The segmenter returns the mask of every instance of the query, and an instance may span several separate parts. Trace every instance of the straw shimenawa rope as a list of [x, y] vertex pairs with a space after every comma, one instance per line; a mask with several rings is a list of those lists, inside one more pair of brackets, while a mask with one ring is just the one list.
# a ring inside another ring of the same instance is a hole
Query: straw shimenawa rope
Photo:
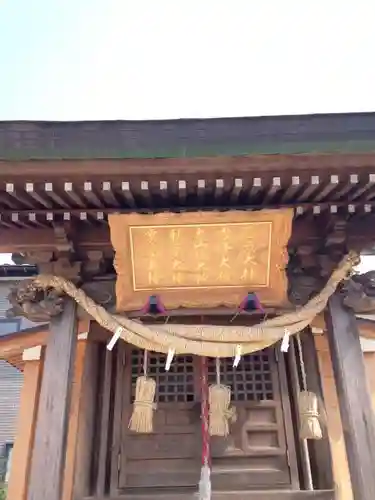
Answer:
[[79, 289], [71, 282], [61, 277], [46, 275], [37, 276], [34, 281], [34, 286], [44, 289], [52, 288], [69, 296], [103, 327], [120, 337], [127, 342], [141, 349], [162, 353], [166, 353], [172, 348], [176, 354], [193, 354], [201, 356], [218, 357], [234, 357], [240, 347], [241, 354], [245, 355], [266, 348], [283, 338], [286, 330], [292, 335], [298, 333], [311, 323], [315, 316], [323, 311], [330, 297], [334, 292], [341, 281], [347, 278], [358, 261], [357, 254], [351, 253], [343, 259], [328, 281], [323, 290], [303, 307], [295, 311], [267, 320], [260, 324], [251, 327], [198, 325], [151, 325], [147, 326], [139, 322], [131, 320], [126, 317], [110, 313], [87, 296], [83, 290]]

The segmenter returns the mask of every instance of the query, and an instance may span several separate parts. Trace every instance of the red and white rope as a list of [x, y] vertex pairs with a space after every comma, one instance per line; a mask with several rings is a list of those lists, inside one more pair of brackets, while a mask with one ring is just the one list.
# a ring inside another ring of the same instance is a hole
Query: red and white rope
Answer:
[[210, 465], [210, 450], [209, 427], [209, 412], [208, 389], [207, 366], [207, 357], [201, 357], [201, 415], [202, 437], [202, 465]]
[[202, 461], [201, 478], [199, 488], [199, 494], [200, 500], [210, 500], [211, 496], [210, 467], [210, 447], [209, 424], [209, 392], [208, 385], [207, 362], [207, 357], [200, 357], [201, 363], [201, 419], [202, 441]]

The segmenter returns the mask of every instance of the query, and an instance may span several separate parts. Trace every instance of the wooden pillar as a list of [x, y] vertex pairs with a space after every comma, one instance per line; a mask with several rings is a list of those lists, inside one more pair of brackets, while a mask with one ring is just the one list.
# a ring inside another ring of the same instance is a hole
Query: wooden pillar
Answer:
[[354, 498], [356, 500], [373, 500], [375, 496], [375, 474], [374, 470], [375, 458], [375, 422], [366, 376], [363, 358], [355, 316], [353, 312], [343, 306], [342, 299], [339, 294], [334, 294], [329, 301], [328, 310], [326, 314], [327, 334], [330, 350], [335, 381], [337, 389], [341, 417]]
[[31, 467], [28, 495], [28, 500], [61, 500], [63, 476], [65, 461], [72, 375], [76, 344], [76, 304], [71, 300], [67, 298], [63, 313], [51, 321], [50, 332], [46, 349], [39, 405]]
[[21, 394], [21, 398], [15, 442], [12, 460], [12, 465], [8, 490], [8, 500], [25, 500], [27, 493], [27, 486], [29, 477], [31, 456], [34, 440], [35, 423], [37, 414], [42, 368], [41, 353], [42, 349], [40, 345], [26, 350], [23, 355], [24, 367], [24, 379]]
[[374, 412], [375, 412], [375, 352], [368, 352], [364, 353], [364, 358], [366, 370], [367, 377], [369, 384], [371, 398], [372, 400], [372, 404]]
[[79, 426], [80, 405], [83, 395], [84, 385], [83, 385], [86, 350], [88, 344], [87, 337], [88, 339], [89, 322], [85, 322], [78, 327], [82, 327], [87, 331], [78, 333], [78, 341], [75, 359], [74, 368], [73, 385], [71, 395], [71, 400], [69, 416], [68, 434], [63, 486], [62, 500], [72, 500], [73, 496], [73, 488], [76, 466], [77, 449]]
[[73, 498], [78, 499], [90, 496], [91, 493], [93, 452], [96, 428], [96, 417], [98, 394], [98, 373], [99, 345], [93, 342], [88, 339], [86, 343], [84, 362], [81, 384], [81, 395], [79, 403], [77, 435], [73, 484]]
[[353, 500], [353, 495], [345, 445], [342, 424], [338, 402], [337, 389], [334, 378], [330, 353], [326, 335], [314, 336], [316, 349], [318, 357], [327, 417], [327, 427], [331, 450], [335, 493], [335, 500]]
[[[314, 485], [316, 489], [331, 489], [334, 485], [331, 450], [328, 438], [320, 440], [311, 440], [308, 442], [311, 462], [311, 464], [316, 472], [315, 484]], [[310, 329], [306, 329], [301, 335], [302, 356], [307, 379], [308, 390], [313, 391], [318, 397], [324, 401], [324, 397], [319, 367], [319, 363], [313, 335]]]

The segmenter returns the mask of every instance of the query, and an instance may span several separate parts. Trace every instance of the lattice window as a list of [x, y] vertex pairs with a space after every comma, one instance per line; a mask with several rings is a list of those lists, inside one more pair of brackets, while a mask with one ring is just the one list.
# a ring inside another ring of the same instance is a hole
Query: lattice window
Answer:
[[[221, 359], [220, 364], [221, 383], [230, 386], [232, 390], [232, 401], [252, 401], [271, 400], [274, 398], [273, 389], [272, 368], [269, 350], [265, 350], [255, 354], [242, 357], [237, 368], [233, 368], [233, 359], [229, 358]], [[208, 375], [209, 383], [216, 383], [216, 359], [210, 358], [208, 362]]]
[[[193, 356], [175, 356], [169, 371], [165, 371], [166, 355], [157, 353], [148, 353], [148, 375], [156, 381], [156, 402], [163, 403], [182, 402], [193, 402], [195, 399], [194, 374], [194, 369]], [[136, 378], [143, 373], [143, 351], [139, 350], [132, 350], [131, 356], [132, 366], [132, 399], [134, 400]]]

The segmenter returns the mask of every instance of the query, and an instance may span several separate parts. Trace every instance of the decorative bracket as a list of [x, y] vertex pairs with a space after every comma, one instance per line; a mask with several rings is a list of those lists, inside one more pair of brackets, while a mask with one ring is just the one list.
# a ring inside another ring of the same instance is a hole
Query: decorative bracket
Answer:
[[375, 312], [375, 271], [370, 271], [363, 274], [353, 275], [351, 279], [346, 282], [342, 288], [341, 292], [344, 297], [344, 305], [349, 308], [353, 309], [354, 312], [358, 314]]
[[61, 293], [53, 289], [44, 290], [36, 286], [34, 280], [23, 280], [18, 286], [12, 289], [8, 297], [11, 307], [7, 312], [7, 317], [24, 317], [36, 323], [40, 323], [49, 322], [52, 318], [57, 316], [63, 312], [64, 304], [64, 297]]

